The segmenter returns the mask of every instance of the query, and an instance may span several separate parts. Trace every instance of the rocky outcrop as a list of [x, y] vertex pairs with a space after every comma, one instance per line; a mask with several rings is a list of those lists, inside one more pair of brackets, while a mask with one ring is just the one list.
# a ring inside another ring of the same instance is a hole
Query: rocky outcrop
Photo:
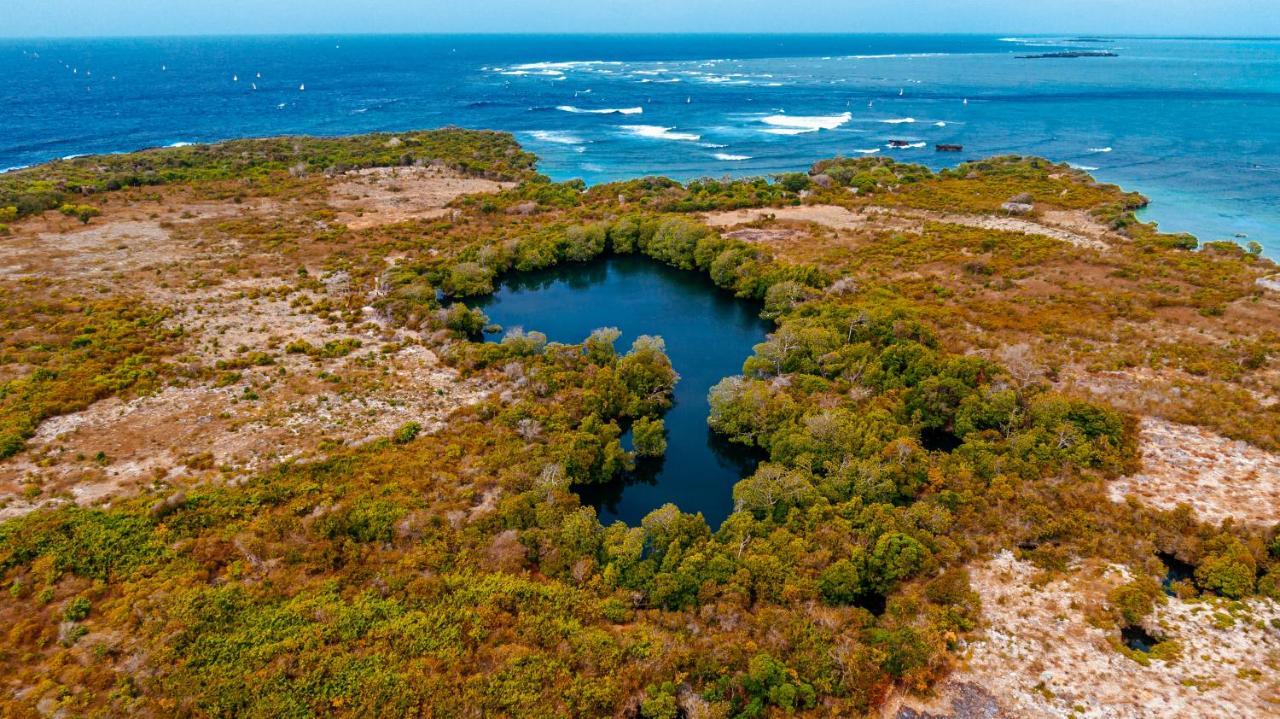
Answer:
[[1004, 712], [992, 694], [976, 684], [969, 682], [949, 682], [941, 692], [950, 700], [951, 708], [940, 713], [936, 711], [918, 710], [908, 706], [901, 707], [893, 719], [1005, 719], [1012, 716]]

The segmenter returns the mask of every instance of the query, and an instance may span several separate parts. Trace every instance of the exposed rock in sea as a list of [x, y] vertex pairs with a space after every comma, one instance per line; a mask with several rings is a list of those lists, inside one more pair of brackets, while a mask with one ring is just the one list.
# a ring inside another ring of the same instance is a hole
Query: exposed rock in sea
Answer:
[[1256, 280], [1257, 285], [1265, 289], [1277, 292], [1280, 292], [1280, 275], [1274, 275]]
[[1018, 59], [1067, 59], [1090, 58], [1111, 58], [1120, 56], [1116, 53], [1107, 51], [1069, 51], [1065, 52], [1058, 52], [1019, 56]]

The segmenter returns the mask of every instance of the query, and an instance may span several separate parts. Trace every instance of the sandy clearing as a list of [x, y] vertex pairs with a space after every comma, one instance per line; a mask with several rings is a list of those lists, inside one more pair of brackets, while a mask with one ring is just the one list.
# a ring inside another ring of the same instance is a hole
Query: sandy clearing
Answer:
[[363, 229], [415, 219], [429, 219], [444, 216], [449, 212], [444, 207], [457, 197], [468, 194], [496, 192], [514, 184], [468, 177], [438, 167], [412, 167], [372, 168], [350, 172], [330, 188], [330, 203], [342, 211], [336, 220], [352, 229]]
[[[24, 451], [0, 465], [0, 520], [27, 512], [43, 504], [70, 499], [88, 505], [120, 493], [139, 490], [158, 480], [182, 485], [213, 477], [226, 479], [245, 476], [289, 460], [319, 456], [325, 442], [356, 445], [387, 436], [409, 421], [418, 422], [427, 434], [442, 428], [450, 412], [486, 397], [491, 388], [480, 382], [460, 381], [455, 371], [441, 365], [432, 351], [412, 344], [381, 360], [389, 373], [375, 385], [335, 386], [316, 379], [318, 372], [349, 377], [357, 360], [354, 356], [319, 363], [297, 355], [280, 357], [278, 364], [243, 372], [242, 379], [225, 387], [202, 385], [166, 388], [155, 394], [126, 401], [111, 397], [82, 411], [52, 418], [42, 423]], [[22, 484], [37, 481], [44, 491], [40, 500], [26, 501], [19, 497]], [[99, 451], [107, 458], [100, 463], [93, 460]], [[277, 374], [282, 368], [288, 373], [283, 379]]]
[[968, 662], [954, 674], [941, 697], [927, 704], [900, 699], [890, 705], [892, 713], [904, 706], [948, 706], [947, 689], [973, 684], [992, 694], [1006, 716], [1102, 719], [1223, 718], [1275, 716], [1280, 703], [1280, 628], [1270, 622], [1280, 620], [1280, 604], [1268, 599], [1249, 600], [1239, 605], [1234, 622], [1224, 622], [1228, 603], [1217, 600], [1187, 602], [1171, 598], [1147, 619], [1146, 628], [1182, 644], [1181, 658], [1173, 663], [1155, 660], [1145, 667], [1116, 650], [1117, 631], [1100, 629], [1088, 623], [1088, 614], [1104, 606], [1107, 591], [1128, 579], [1124, 569], [1112, 566], [1087, 566], [1041, 586], [1036, 580], [1038, 570], [1007, 552], [971, 568], [972, 585], [982, 598], [985, 628], [981, 636], [968, 645]]
[[921, 232], [926, 221], [1006, 232], [1035, 235], [1069, 243], [1078, 247], [1102, 251], [1107, 249], [1106, 231], [1081, 212], [1044, 212], [1042, 223], [1026, 219], [973, 214], [942, 213], [911, 209], [868, 206], [860, 213], [835, 205], [808, 205], [810, 206], [741, 210], [713, 213], [704, 216], [704, 221], [712, 227], [728, 227], [755, 222], [770, 217], [786, 221], [812, 222], [836, 229], [856, 232], [874, 230], [908, 231]]
[[[425, 346], [419, 333], [385, 326], [369, 306], [363, 308], [366, 321], [350, 327], [313, 307], [334, 303], [338, 307], [359, 309], [375, 294], [375, 287], [352, 281], [347, 273], [323, 271], [330, 254], [347, 248], [306, 242], [303, 253], [240, 237], [214, 224], [230, 217], [290, 222], [316, 210], [316, 203], [253, 198], [234, 203], [193, 202], [162, 190], [156, 199], [104, 205], [102, 216], [85, 225], [52, 212], [19, 225], [12, 236], [0, 239], [0, 284], [31, 295], [29, 277], [46, 281], [50, 297], [91, 287], [102, 296], [121, 295], [172, 309], [168, 324], [184, 329], [183, 351], [173, 358], [175, 383], [152, 395], [128, 399], [111, 398], [41, 423], [25, 450], [0, 462], [0, 520], [45, 504], [72, 501], [91, 505], [162, 482], [178, 485], [243, 477], [285, 460], [323, 457], [336, 444], [355, 445], [389, 435], [409, 421], [418, 422], [426, 433], [439, 429], [452, 411], [479, 400], [493, 388], [480, 381], [463, 381]], [[380, 224], [446, 211], [444, 205], [461, 194], [494, 191], [507, 185], [458, 176], [435, 168], [394, 168], [353, 173], [336, 184], [337, 206], [364, 207], [363, 223]], [[345, 357], [318, 358], [284, 351], [296, 339], [320, 348], [328, 341], [359, 340], [361, 347]], [[266, 352], [274, 363], [225, 372], [218, 363], [246, 356], [246, 352]], [[298, 280], [297, 266], [310, 266], [321, 285]], [[4, 369], [9, 375], [31, 370], [15, 365]]]
[[1229, 517], [1241, 522], [1270, 524], [1280, 521], [1280, 456], [1263, 450], [1241, 441], [1234, 441], [1204, 429], [1148, 417], [1141, 421], [1141, 445], [1143, 468], [1140, 473], [1112, 481], [1108, 488], [1112, 500], [1123, 501], [1131, 495], [1147, 505], [1169, 510], [1180, 503], [1190, 504], [1201, 518], [1217, 523]]

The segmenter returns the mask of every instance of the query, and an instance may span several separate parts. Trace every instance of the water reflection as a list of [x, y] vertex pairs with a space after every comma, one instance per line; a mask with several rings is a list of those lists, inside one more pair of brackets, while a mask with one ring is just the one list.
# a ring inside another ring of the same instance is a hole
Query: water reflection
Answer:
[[[616, 326], [623, 332], [617, 348], [624, 353], [634, 339], [643, 334], [662, 336], [680, 380], [675, 390], [674, 405], [665, 416], [668, 444], [665, 459], [641, 461], [633, 474], [608, 484], [574, 488], [584, 503], [594, 506], [605, 524], [617, 519], [635, 525], [652, 510], [672, 501], [686, 512], [701, 512], [714, 528], [732, 511], [732, 485], [754, 470], [759, 454], [725, 441], [707, 429], [708, 390], [724, 377], [741, 373], [742, 364], [771, 327], [758, 317], [760, 304], [731, 297], [700, 274], [673, 269], [643, 257], [626, 256], [509, 275], [495, 294], [476, 304], [505, 330], [516, 328], [545, 333], [551, 342], [580, 343], [594, 328]], [[487, 339], [498, 340], [502, 333], [493, 333]], [[629, 446], [629, 433], [622, 441]]]

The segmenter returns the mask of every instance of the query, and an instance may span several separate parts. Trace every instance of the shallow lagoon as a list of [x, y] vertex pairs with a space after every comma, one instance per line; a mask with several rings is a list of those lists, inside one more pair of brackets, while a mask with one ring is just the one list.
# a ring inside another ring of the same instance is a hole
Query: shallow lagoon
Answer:
[[[647, 513], [669, 502], [690, 513], [701, 512], [713, 528], [732, 512], [732, 486], [755, 468], [757, 454], [719, 439], [707, 427], [709, 389], [726, 376], [740, 374], [743, 362], [771, 328], [769, 323], [759, 318], [760, 303], [738, 299], [718, 288], [701, 274], [675, 269], [643, 257], [615, 257], [532, 272], [512, 274], [503, 281], [494, 294], [474, 303], [504, 329], [487, 337], [495, 341], [512, 328], [543, 332], [551, 342], [580, 343], [596, 328], [611, 326], [621, 329], [618, 352], [625, 352], [638, 335], [661, 335], [679, 378], [672, 407], [665, 416], [668, 444], [665, 459], [641, 460], [634, 475], [608, 484], [574, 487], [584, 503], [595, 507], [603, 524], [618, 520], [636, 526]], [[629, 447], [629, 433], [622, 441]]]

